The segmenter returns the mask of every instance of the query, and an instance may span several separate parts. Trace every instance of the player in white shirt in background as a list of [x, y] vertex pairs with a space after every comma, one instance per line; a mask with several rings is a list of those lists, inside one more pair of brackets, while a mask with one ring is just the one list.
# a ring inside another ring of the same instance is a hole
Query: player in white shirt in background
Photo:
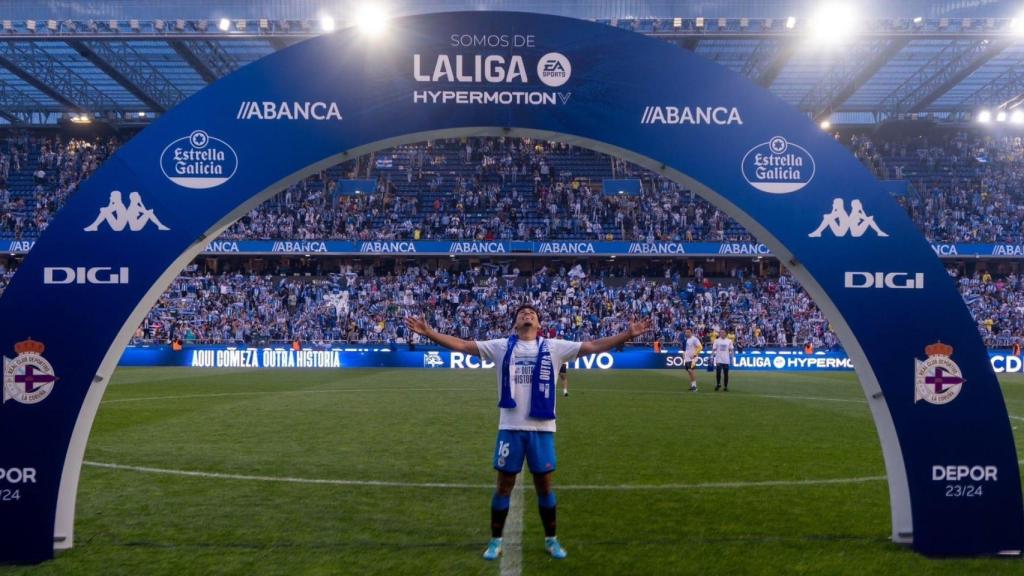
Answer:
[[722, 388], [722, 377], [724, 372], [724, 391], [728, 391], [729, 377], [729, 369], [732, 358], [734, 346], [733, 341], [727, 337], [723, 330], [714, 341], [712, 347], [713, 359], [715, 363], [716, 386], [715, 392]]
[[697, 392], [696, 362], [703, 348], [701, 341], [694, 335], [692, 329], [686, 329], [685, 333], [686, 337], [684, 355], [684, 366], [690, 378], [690, 386], [689, 390], [692, 392]]

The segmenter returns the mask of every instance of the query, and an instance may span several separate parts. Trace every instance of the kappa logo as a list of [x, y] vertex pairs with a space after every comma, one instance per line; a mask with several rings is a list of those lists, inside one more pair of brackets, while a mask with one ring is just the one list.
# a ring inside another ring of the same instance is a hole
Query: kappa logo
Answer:
[[100, 209], [98, 217], [91, 224], [82, 230], [89, 232], [97, 232], [101, 224], [106, 223], [113, 232], [122, 232], [126, 227], [133, 232], [141, 231], [149, 224], [153, 224], [159, 231], [166, 231], [171, 230], [161, 222], [152, 209], [147, 209], [143, 203], [139, 192], [129, 192], [129, 207], [125, 206], [122, 200], [122, 195], [120, 191], [115, 190], [110, 193], [108, 205]]
[[29, 339], [15, 344], [14, 348], [17, 355], [13, 360], [3, 357], [3, 376], [4, 382], [3, 403], [13, 400], [22, 404], [37, 404], [50, 395], [58, 379], [52, 366], [42, 355], [45, 350], [45, 344]]
[[914, 403], [923, 400], [930, 404], [941, 405], [950, 403], [961, 393], [965, 380], [958, 365], [951, 358], [954, 348], [948, 345], [938, 342], [924, 348], [928, 358], [924, 361], [915, 360], [915, 388]]
[[848, 213], [845, 209], [843, 198], [834, 198], [832, 206], [832, 211], [824, 215], [820, 226], [807, 236], [815, 238], [821, 237], [823, 232], [827, 229], [836, 237], [843, 237], [848, 234], [856, 239], [863, 236], [868, 229], [873, 230], [878, 237], [888, 237], [888, 234], [881, 230], [872, 216], [867, 215], [860, 200], [858, 199], [851, 200], [851, 208]]

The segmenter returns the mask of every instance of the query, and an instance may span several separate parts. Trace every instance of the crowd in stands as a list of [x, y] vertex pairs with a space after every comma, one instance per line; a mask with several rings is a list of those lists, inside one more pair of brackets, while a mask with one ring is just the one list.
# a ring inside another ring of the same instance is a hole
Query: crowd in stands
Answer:
[[761, 280], [740, 274], [728, 279], [713, 280], [699, 275], [688, 279], [669, 269], [662, 277], [621, 277], [608, 267], [589, 271], [580, 264], [568, 270], [543, 268], [528, 276], [513, 267], [488, 263], [458, 270], [430, 269], [416, 265], [378, 275], [371, 266], [345, 265], [343, 270], [323, 276], [282, 276], [235, 273], [215, 274], [200, 273], [195, 266], [177, 278], [135, 333], [137, 342], [160, 341], [248, 343], [301, 341], [306, 342], [394, 343], [408, 340], [401, 320], [406, 314], [423, 315], [436, 329], [468, 339], [484, 339], [508, 336], [512, 309], [519, 303], [530, 302], [545, 312], [545, 327], [551, 337], [587, 340], [615, 334], [633, 317], [651, 317], [655, 330], [636, 343], [679, 343], [685, 340], [683, 333], [688, 327], [705, 336], [721, 330], [736, 334], [739, 345], [752, 347], [812, 345], [829, 349], [838, 343], [824, 318], [797, 283], [787, 276]]
[[58, 136], [36, 136], [29, 132], [12, 132], [0, 142], [0, 238], [19, 239], [36, 237], [46, 228], [51, 218], [83, 181], [109, 156], [121, 145], [117, 139], [98, 139], [90, 141], [79, 139], [63, 139]]
[[965, 132], [959, 132], [942, 138], [928, 139], [924, 137], [877, 139], [854, 135], [850, 138], [849, 145], [859, 159], [881, 179], [908, 180], [912, 187], [911, 191], [898, 199], [927, 238], [934, 243], [1024, 243], [1022, 224], [1024, 220], [1024, 140], [1019, 136], [981, 136]]
[[[230, 273], [211, 276], [194, 269], [178, 278], [140, 328], [137, 341], [164, 341], [176, 337], [198, 341], [282, 341], [297, 338], [308, 341], [390, 342], [405, 339], [399, 318], [408, 311], [429, 313], [437, 327], [479, 339], [505, 333], [509, 303], [531, 301], [550, 311], [550, 326], [561, 338], [592, 338], [610, 334], [629, 313], [654, 316], [657, 340], [676, 343], [687, 326], [705, 334], [718, 328], [735, 331], [742, 346], [804, 345], [828, 348], [836, 343], [826, 321], [800, 288], [785, 275], [770, 279], [743, 277], [718, 280], [669, 274], [622, 279], [595, 264], [595, 270], [546, 270], [525, 276], [491, 265], [453, 272], [412, 267], [382, 274], [358, 267], [331, 274], [315, 271], [311, 277]], [[327, 169], [286, 189], [238, 221], [223, 237], [231, 239], [539, 239], [562, 238], [697, 241], [744, 241], [752, 239], [732, 220], [696, 195], [629, 163], [563, 144], [511, 138], [437, 141], [395, 148]], [[881, 179], [907, 179], [912, 187], [899, 200], [931, 241], [1021, 243], [1024, 214], [1024, 145], [1021, 137], [957, 133], [931, 139], [852, 135], [843, 141]], [[81, 140], [11, 131], [0, 142], [0, 238], [34, 238], [84, 179], [119, 147], [117, 139]], [[956, 278], [989, 346], [1011, 346], [1024, 331], [1024, 279], [1012, 274], [995, 278], [985, 273]], [[612, 176], [643, 179], [642, 196], [604, 196], [599, 182]], [[335, 190], [342, 178], [377, 178], [374, 194], [338, 197]], [[0, 265], [0, 291], [12, 274]]]
[[[816, 350], [838, 346], [838, 340], [824, 316], [797, 282], [786, 274], [760, 279], [739, 268], [729, 278], [707, 278], [698, 265], [693, 276], [685, 277], [671, 266], [655, 273], [628, 276], [614, 266], [585, 262], [568, 269], [543, 268], [532, 274], [523, 274], [511, 263], [490, 263], [450, 270], [398, 264], [398, 270], [382, 272], [367, 264], [346, 264], [329, 273], [316, 266], [299, 275], [294, 269], [278, 269], [264, 275], [240, 272], [205, 273], [194, 263], [176, 278], [136, 331], [133, 343], [165, 343], [178, 338], [193, 343], [237, 343], [292, 342], [405, 343], [410, 335], [405, 333], [401, 319], [407, 314], [424, 315], [435, 328], [474, 340], [507, 336], [511, 312], [518, 303], [530, 302], [543, 310], [550, 337], [590, 340], [616, 333], [632, 316], [652, 317], [655, 330], [634, 344], [681, 343], [687, 327], [704, 337], [721, 330], [734, 335], [742, 348], [813, 346]], [[989, 271], [962, 276], [954, 268], [950, 270], [987, 346], [1006, 349], [1024, 341], [1024, 276], [1011, 274], [994, 277]], [[0, 296], [15, 271], [0, 262]]]
[[[514, 240], [567, 239], [651, 241], [752, 241], [752, 237], [732, 219], [688, 190], [632, 164], [567, 144], [516, 138], [481, 138], [434, 141], [390, 149], [324, 170], [286, 189], [242, 218], [222, 236], [228, 239], [343, 239], [347, 240], [440, 239]], [[1024, 243], [1024, 140], [1020, 137], [951, 132], [936, 137], [883, 137], [852, 134], [841, 139], [865, 165], [881, 179], [904, 179], [911, 183], [907, 193], [897, 198], [932, 242]], [[120, 143], [115, 139], [82, 140], [12, 131], [0, 140], [0, 239], [23, 239], [36, 237], [70, 194]], [[639, 178], [643, 183], [641, 196], [603, 195], [601, 183], [605, 178]], [[377, 179], [376, 191], [370, 195], [338, 196], [338, 181], [352, 178]]]

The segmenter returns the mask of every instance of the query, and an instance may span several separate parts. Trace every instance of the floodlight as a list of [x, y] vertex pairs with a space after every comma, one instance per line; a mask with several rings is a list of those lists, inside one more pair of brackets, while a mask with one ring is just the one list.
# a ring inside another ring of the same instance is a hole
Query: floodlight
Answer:
[[1015, 124], [1020, 124], [1024, 123], [1024, 110], [1017, 109], [1012, 112], [1010, 116], [1010, 121]]
[[829, 120], [828, 121], [827, 119], [820, 122], [820, 128], [823, 130], [828, 130], [831, 128], [831, 124]]
[[991, 112], [987, 110], [983, 110], [978, 113], [977, 118], [978, 123], [989, 123], [992, 118]]
[[335, 22], [334, 18], [330, 15], [322, 15], [320, 19], [320, 24], [322, 31], [327, 32], [333, 32], [335, 29]]
[[1007, 114], [1005, 111], [1001, 110], [999, 111], [998, 111], [995, 118], [997, 122], [1005, 122], [1007, 118]]
[[853, 33], [857, 26], [857, 17], [852, 7], [848, 4], [832, 3], [826, 3], [821, 5], [809, 21], [812, 40], [821, 43], [838, 44], [848, 39]]
[[789, 16], [786, 20], [785, 27], [788, 29], [792, 29], [795, 27], [796, 23], [796, 18], [793, 16]]
[[357, 25], [363, 33], [369, 36], [375, 36], [380, 34], [386, 30], [388, 22], [388, 15], [383, 6], [376, 4], [365, 4], [357, 12], [356, 21]]
[[218, 28], [223, 32], [227, 32], [230, 28], [230, 23], [229, 19], [225, 18], [221, 18], [218, 24]]
[[26, 29], [31, 32], [35, 32], [36, 30], [36, 21], [34, 20], [26, 20], [25, 23]]
[[48, 20], [46, 25], [47, 29], [51, 32], [56, 32], [58, 29], [58, 24], [55, 20], [51, 19], [49, 20]]
[[1009, 26], [1011, 32], [1015, 35], [1020, 36], [1024, 36], [1024, 16], [1018, 16], [1011, 19]]

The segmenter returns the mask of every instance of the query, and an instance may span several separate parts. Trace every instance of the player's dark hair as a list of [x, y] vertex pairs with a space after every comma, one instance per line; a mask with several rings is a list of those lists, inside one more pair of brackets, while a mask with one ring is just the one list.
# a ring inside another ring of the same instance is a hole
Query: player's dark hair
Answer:
[[529, 304], [523, 304], [518, 307], [515, 311], [512, 318], [514, 326], [519, 313], [523, 310], [526, 309], [532, 310], [538, 317], [538, 322], [542, 318], [541, 314], [538, 309], [533, 306]]

